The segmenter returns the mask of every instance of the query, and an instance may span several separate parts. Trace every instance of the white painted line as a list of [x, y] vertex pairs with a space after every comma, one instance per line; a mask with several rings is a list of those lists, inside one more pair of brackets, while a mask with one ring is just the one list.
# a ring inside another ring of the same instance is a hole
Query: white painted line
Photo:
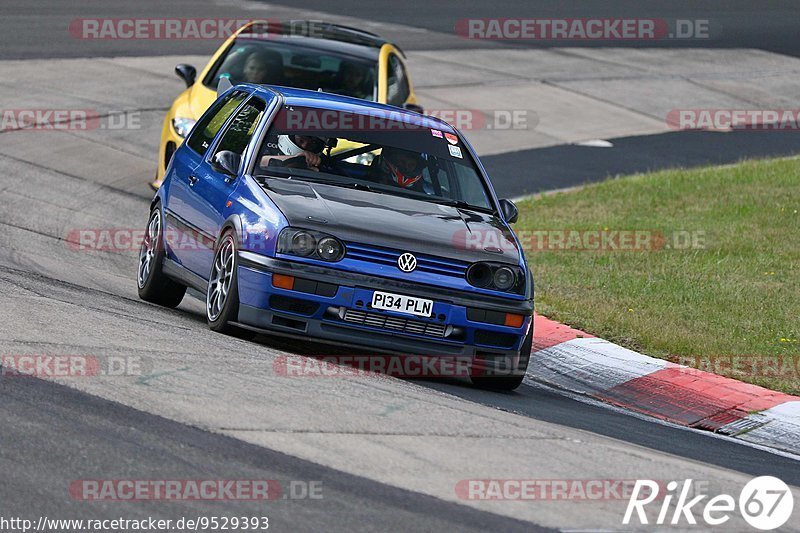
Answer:
[[601, 139], [593, 139], [591, 140], [574, 143], [575, 145], [580, 146], [586, 147], [607, 148], [612, 148], [614, 144], [607, 140]]

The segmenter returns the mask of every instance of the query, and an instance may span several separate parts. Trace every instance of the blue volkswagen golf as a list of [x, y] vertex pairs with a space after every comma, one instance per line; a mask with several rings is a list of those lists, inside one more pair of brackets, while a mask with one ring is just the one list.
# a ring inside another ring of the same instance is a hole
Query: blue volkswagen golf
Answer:
[[533, 336], [533, 279], [511, 225], [518, 216], [513, 202], [498, 199], [475, 152], [461, 134], [445, 122], [403, 109], [330, 94], [289, 88], [241, 84], [226, 90], [200, 119], [170, 163], [164, 184], [155, 195], [139, 257], [137, 283], [141, 299], [172, 308], [179, 304], [189, 286], [205, 294], [208, 326], [213, 330], [245, 337], [261, 333], [316, 340], [384, 353], [469, 358], [471, 381], [481, 387], [510, 390], [520, 385], [529, 362]]

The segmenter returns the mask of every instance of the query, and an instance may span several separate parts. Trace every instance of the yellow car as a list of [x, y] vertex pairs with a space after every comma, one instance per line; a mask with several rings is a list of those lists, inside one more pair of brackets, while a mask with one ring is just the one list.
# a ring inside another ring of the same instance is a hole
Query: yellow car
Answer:
[[294, 21], [281, 24], [253, 21], [243, 26], [218, 49], [198, 76], [195, 67], [181, 63], [174, 68], [176, 73], [188, 86], [174, 101], [163, 122], [156, 175], [151, 185], [156, 190], [160, 185], [171, 157], [203, 113], [216, 100], [216, 89], [220, 78], [228, 78], [234, 85], [241, 82], [259, 83], [317, 90], [350, 96], [420, 111], [407, 70], [404, 53], [395, 45], [369, 32], [338, 25], [309, 21]]

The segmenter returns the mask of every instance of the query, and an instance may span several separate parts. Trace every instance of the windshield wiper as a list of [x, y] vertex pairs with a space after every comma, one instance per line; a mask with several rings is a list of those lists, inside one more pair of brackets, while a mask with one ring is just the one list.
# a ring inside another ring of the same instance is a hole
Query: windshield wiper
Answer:
[[335, 186], [339, 186], [356, 190], [361, 190], [374, 193], [381, 194], [387, 194], [387, 192], [382, 190], [378, 188], [375, 188], [368, 184], [363, 183], [359, 181], [332, 181], [328, 182], [325, 182]]
[[[277, 170], [276, 174], [286, 174], [285, 178], [281, 177], [276, 179], [286, 179], [298, 181], [305, 181], [349, 188], [382, 194], [385, 194], [385, 192], [370, 185], [359, 181], [350, 181], [349, 179], [327, 174], [314, 175], [300, 174], [289, 171], [292, 169], [280, 168], [275, 169], [270, 169], [270, 171]], [[266, 178], [274, 177], [265, 174], [261, 174], [255, 177]]]
[[487, 213], [494, 213], [494, 211], [488, 208], [473, 205], [463, 201], [459, 200], [448, 200], [440, 201], [434, 198], [432, 200], [441, 205], [445, 205], [454, 207], [460, 209], [465, 209], [477, 211]]

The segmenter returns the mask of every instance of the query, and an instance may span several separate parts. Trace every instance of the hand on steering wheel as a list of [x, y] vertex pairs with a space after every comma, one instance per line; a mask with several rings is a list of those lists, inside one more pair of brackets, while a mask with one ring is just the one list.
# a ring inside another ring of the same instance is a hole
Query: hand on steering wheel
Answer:
[[294, 157], [285, 160], [284, 165], [285, 167], [318, 171], [321, 163], [321, 156], [304, 150], [302, 153]]

